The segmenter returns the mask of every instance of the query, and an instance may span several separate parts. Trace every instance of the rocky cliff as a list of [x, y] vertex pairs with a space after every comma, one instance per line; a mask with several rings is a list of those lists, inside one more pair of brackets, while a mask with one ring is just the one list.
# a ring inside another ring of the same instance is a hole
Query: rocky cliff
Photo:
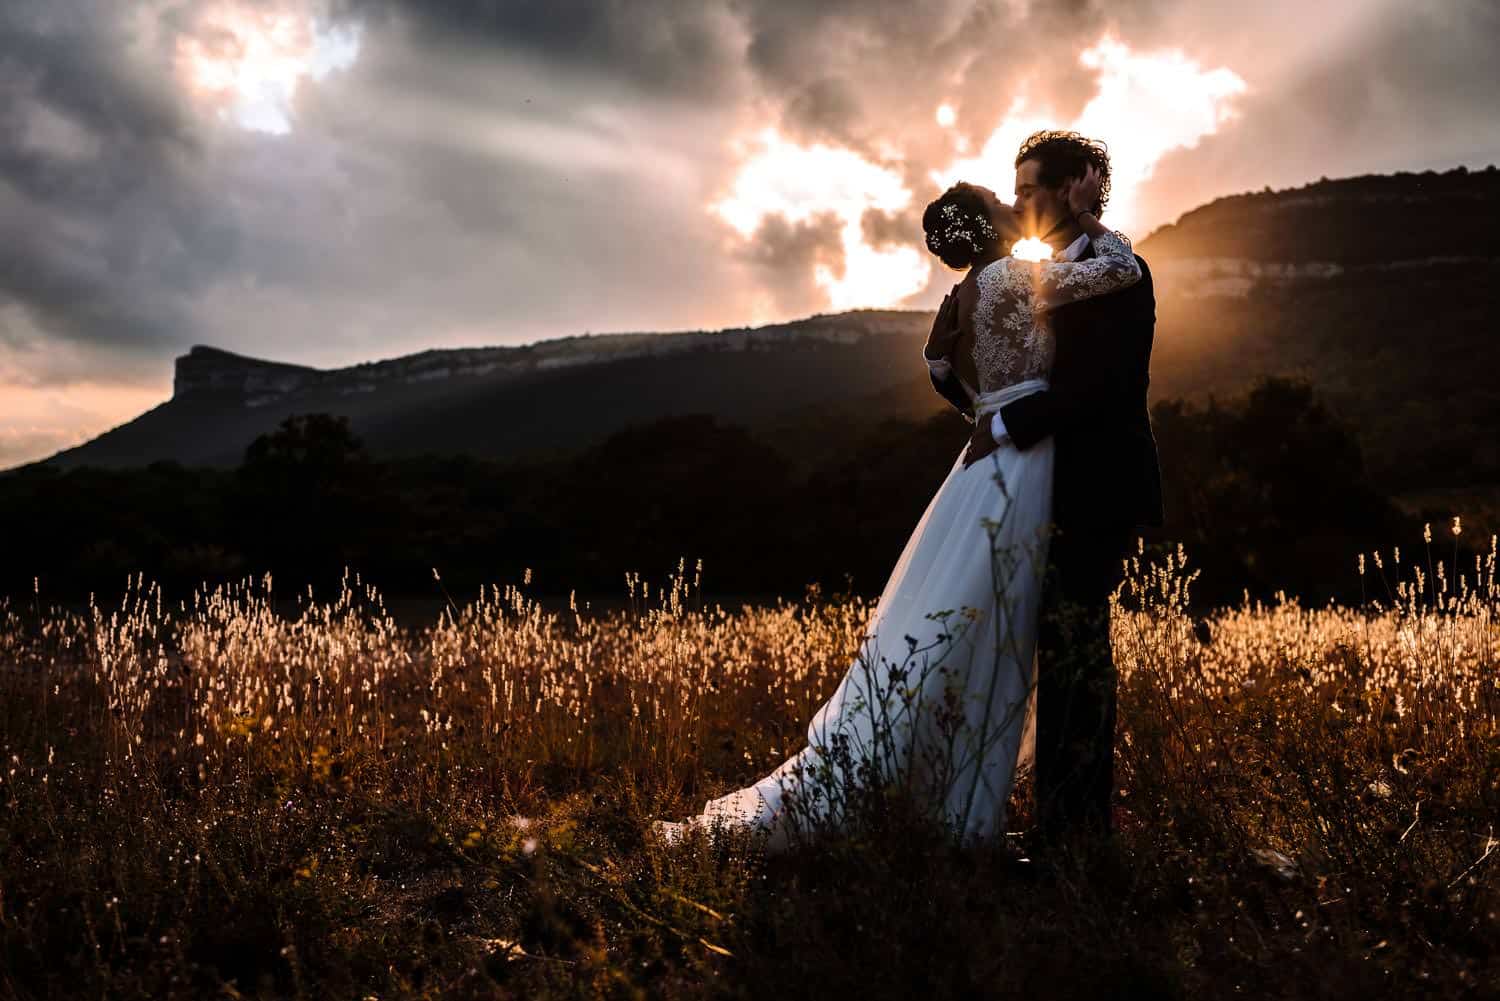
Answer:
[[313, 368], [254, 359], [212, 347], [193, 346], [189, 353], [176, 359], [173, 397], [226, 395], [256, 399], [265, 395], [282, 395], [302, 389], [320, 379], [325, 374]]
[[853, 346], [871, 337], [909, 334], [914, 324], [910, 312], [866, 310], [837, 315], [819, 315], [799, 322], [756, 328], [738, 328], [712, 332], [630, 333], [565, 337], [524, 346], [433, 350], [329, 371], [256, 359], [208, 346], [196, 346], [176, 360], [173, 398], [228, 398], [249, 407], [262, 407], [305, 393], [348, 395], [375, 393], [395, 386], [509, 376], [694, 353], [784, 352], [828, 345]]

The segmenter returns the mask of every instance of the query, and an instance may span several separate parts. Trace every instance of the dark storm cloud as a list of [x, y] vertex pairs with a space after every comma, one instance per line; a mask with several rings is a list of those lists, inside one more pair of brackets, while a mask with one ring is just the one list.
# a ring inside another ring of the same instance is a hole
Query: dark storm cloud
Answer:
[[30, 322], [0, 326], [0, 341], [18, 347], [38, 336], [127, 350], [159, 348], [185, 337], [187, 322], [177, 297], [198, 288], [205, 276], [225, 267], [233, 255], [234, 239], [192, 171], [199, 150], [189, 120], [164, 82], [144, 73], [121, 42], [123, 5], [103, 3], [64, 4], [9, 3], [0, 12], [0, 223], [7, 237], [0, 245], [0, 300], [20, 305]]
[[653, 94], [715, 103], [759, 94], [771, 99], [780, 124], [795, 139], [859, 142], [917, 109], [929, 118], [935, 100], [956, 87], [975, 122], [989, 125], [1010, 100], [1017, 80], [1042, 72], [1062, 114], [1076, 110], [1091, 95], [1092, 77], [1075, 64], [1079, 42], [1092, 42], [1106, 29], [1124, 30], [1161, 21], [1159, 0], [1067, 0], [1017, 5], [996, 0], [826, 0], [802, 3], [768, 0], [343, 0], [340, 9], [379, 21], [397, 16], [416, 24], [435, 52], [454, 46], [492, 46], [495, 50], [544, 60], [560, 73], [577, 72], [618, 80]]
[[923, 245], [925, 239], [921, 224], [921, 218], [925, 204], [913, 204], [907, 211], [899, 213], [887, 213], [877, 209], [869, 209], [861, 216], [861, 228], [865, 241], [874, 247]]
[[747, 58], [762, 87], [781, 100], [788, 130], [812, 138], [857, 138], [865, 132], [888, 132], [891, 122], [928, 122], [939, 99], [956, 98], [961, 117], [977, 130], [991, 128], [1025, 79], [1038, 77], [1063, 115], [1073, 115], [1092, 93], [1093, 78], [1076, 65], [1076, 52], [1107, 30], [1126, 31], [1155, 20], [1157, 4], [1140, 0], [1107, 3], [1082, 0], [1021, 5], [971, 0], [912, 3], [907, 0], [850, 0], [827, 3], [746, 2], [739, 5], [749, 37]]
[[[307, 89], [288, 151], [326, 145], [331, 165], [310, 171], [328, 204], [273, 217], [278, 229], [315, 248], [303, 279], [306, 298], [322, 300], [329, 319], [315, 345], [325, 363], [429, 347], [455, 329], [493, 344], [621, 327], [692, 326], [717, 301], [733, 303], [742, 290], [719, 248], [723, 233], [702, 207], [714, 194], [698, 175], [724, 156], [721, 124], [712, 113], [678, 105], [668, 112], [622, 87], [579, 83], [537, 58], [497, 58], [494, 50], [454, 41], [435, 51], [432, 33], [411, 34], [393, 17], [366, 29], [364, 48], [354, 70]], [[264, 254], [252, 243], [244, 257], [257, 262]], [[229, 300], [246, 309], [246, 296], [234, 293]]]
[[779, 310], [789, 314], [810, 313], [826, 308], [821, 293], [813, 279], [815, 266], [821, 265], [838, 274], [842, 269], [841, 219], [830, 213], [821, 213], [799, 222], [791, 222], [778, 215], [768, 216], [753, 236], [738, 252], [741, 259], [751, 263]]
[[22, 96], [15, 88], [26, 88], [29, 97], [54, 107], [105, 135], [142, 144], [190, 141], [190, 130], [175, 97], [164, 80], [138, 73], [127, 61], [121, 37], [126, 27], [123, 16], [129, 5], [89, 0], [60, 3], [43, 0], [9, 0], [0, 10], [0, 64], [5, 75], [7, 96], [13, 99]]
[[782, 113], [782, 125], [789, 134], [795, 137], [809, 136], [818, 139], [842, 142], [858, 141], [850, 127], [860, 122], [863, 114], [862, 102], [852, 81], [842, 78], [824, 77], [812, 81], [792, 94], [788, 99]]
[[724, 0], [345, 0], [341, 10], [377, 21], [395, 15], [407, 16], [419, 27], [426, 42], [438, 50], [459, 43], [536, 54], [561, 72], [596, 73], [630, 81], [648, 91], [718, 97], [733, 89], [741, 60], [735, 22]]

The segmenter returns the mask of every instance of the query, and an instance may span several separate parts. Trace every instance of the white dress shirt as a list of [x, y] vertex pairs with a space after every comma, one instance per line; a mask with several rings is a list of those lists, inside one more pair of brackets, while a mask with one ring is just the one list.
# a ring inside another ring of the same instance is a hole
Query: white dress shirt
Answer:
[[[1085, 251], [1090, 243], [1087, 233], [1082, 233], [1066, 247], [1059, 251], [1055, 251], [1053, 255], [1053, 261], [1077, 261]], [[998, 410], [991, 417], [991, 434], [998, 444], [1008, 437], [1008, 431]]]

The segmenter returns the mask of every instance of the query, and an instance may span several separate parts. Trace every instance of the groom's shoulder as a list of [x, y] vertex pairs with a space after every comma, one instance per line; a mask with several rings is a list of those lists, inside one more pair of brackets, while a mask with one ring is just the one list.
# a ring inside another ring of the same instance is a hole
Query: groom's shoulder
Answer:
[[1148, 312], [1155, 312], [1156, 297], [1152, 273], [1145, 259], [1140, 254], [1133, 254], [1141, 272], [1141, 278], [1129, 287], [1123, 290], [1123, 294], [1136, 310], [1144, 316]]

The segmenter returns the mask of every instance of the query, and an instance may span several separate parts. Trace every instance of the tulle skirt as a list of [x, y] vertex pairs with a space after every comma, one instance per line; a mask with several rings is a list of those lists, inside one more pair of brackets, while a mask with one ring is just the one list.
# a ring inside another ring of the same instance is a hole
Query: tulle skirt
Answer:
[[[965, 839], [990, 837], [1004, 831], [1006, 805], [1019, 768], [1029, 763], [1037, 622], [1051, 508], [1054, 452], [1050, 437], [1022, 452], [1007, 441], [990, 455], [965, 469], [960, 453], [910, 535], [872, 613], [860, 649], [838, 687], [808, 723], [808, 745], [757, 782], [710, 801], [688, 824], [746, 824], [768, 835], [771, 852], [847, 822], [855, 789], [901, 785]], [[977, 396], [976, 410], [981, 420], [1009, 401], [1046, 387], [1039, 379]]]

